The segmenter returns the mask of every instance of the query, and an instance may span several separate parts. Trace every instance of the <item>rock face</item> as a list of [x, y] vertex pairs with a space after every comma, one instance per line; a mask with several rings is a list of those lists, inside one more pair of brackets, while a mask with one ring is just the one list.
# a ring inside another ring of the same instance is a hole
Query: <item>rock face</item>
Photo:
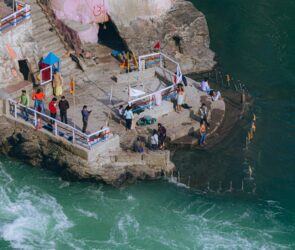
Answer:
[[[150, 53], [153, 49], [154, 45], [157, 41], [161, 41], [161, 45], [162, 49], [165, 53], [175, 57], [180, 64], [183, 72], [199, 72], [211, 70], [215, 64], [214, 58], [214, 54], [209, 48], [210, 41], [207, 23], [204, 15], [194, 7], [192, 3], [182, 0], [168, 1], [172, 4], [166, 4], [169, 8], [162, 9], [162, 11], [153, 10], [149, 10], [150, 5], [142, 5], [146, 7], [145, 15], [143, 12], [144, 8], [137, 11], [132, 9], [132, 14], [128, 12], [128, 8], [125, 7], [126, 13], [131, 15], [127, 18], [119, 14], [123, 11], [116, 9], [114, 4], [115, 0], [110, 0], [110, 17], [115, 24], [121, 36], [126, 42], [129, 48], [141, 54]], [[124, 7], [124, 1], [120, 1]]]
[[104, 182], [116, 186], [120, 186], [125, 183], [133, 182], [139, 179], [155, 179], [159, 178], [164, 174], [168, 175], [174, 170], [175, 166], [170, 160], [170, 155], [169, 151], [158, 152], [150, 154], [145, 154], [129, 153], [122, 151], [111, 152], [102, 154], [94, 158], [89, 156], [89, 152], [85, 149], [77, 147], [66, 141], [52, 136], [48, 133], [37, 131], [30, 125], [17, 122], [4, 116], [0, 116], [0, 153], [4, 154], [23, 161], [37, 167], [43, 166], [58, 172], [64, 177], [68, 177], [79, 179], [91, 179]]
[[[139, 54], [146, 54], [152, 52], [156, 42], [160, 40], [162, 49], [165, 53], [173, 57], [179, 62], [184, 73], [198, 72], [202, 72], [211, 70], [215, 64], [214, 58], [214, 54], [209, 47], [210, 41], [208, 28], [205, 16], [195, 8], [193, 4], [185, 0], [107, 0], [93, 0], [85, 2], [80, 0], [71, 0], [71, 9], [67, 7], [66, 1], [60, 0], [51, 0], [53, 8], [59, 20], [72, 20], [69, 22], [79, 22], [84, 25], [96, 25], [96, 30], [98, 30], [98, 26], [92, 22], [100, 23], [107, 21], [107, 12], [119, 33], [129, 48]], [[78, 32], [81, 40], [95, 43], [97, 35], [95, 29], [81, 32], [79, 29], [73, 29]]]

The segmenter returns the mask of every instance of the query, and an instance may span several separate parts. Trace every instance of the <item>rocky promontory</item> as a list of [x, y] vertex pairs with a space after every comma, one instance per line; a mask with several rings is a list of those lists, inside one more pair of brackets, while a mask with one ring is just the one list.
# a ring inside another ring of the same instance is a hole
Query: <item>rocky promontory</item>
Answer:
[[[70, 12], [64, 0], [51, 0], [51, 7], [54, 11], [59, 22], [63, 22], [63, 27], [68, 26], [69, 37], [80, 37], [79, 41], [71, 41], [73, 47], [81, 43], [90, 42], [97, 43], [97, 31], [100, 36], [98, 24], [109, 21], [113, 22], [120, 36], [126, 44], [129, 49], [140, 55], [150, 53], [154, 50], [154, 45], [159, 41], [161, 44], [161, 50], [165, 53], [176, 59], [180, 64], [184, 73], [202, 72], [211, 70], [215, 64], [214, 58], [215, 54], [209, 47], [210, 43], [209, 33], [207, 23], [204, 14], [197, 10], [191, 2], [184, 0], [163, 0], [159, 1], [151, 0], [94, 0], [87, 4], [83, 1], [79, 0], [72, 0]], [[75, 28], [78, 36], [73, 35]], [[66, 35], [65, 28], [61, 31]], [[96, 24], [96, 28], [92, 25]]]
[[[146, 15], [143, 14], [144, 10], [138, 10], [138, 14], [134, 13], [130, 14], [129, 19], [116, 14], [119, 10], [110, 10], [111, 19], [115, 24], [121, 36], [131, 50], [136, 51], [141, 54], [150, 53], [156, 41], [161, 41], [161, 48], [163, 52], [172, 56], [179, 62], [182, 68], [183, 72], [202, 72], [211, 70], [215, 64], [214, 58], [215, 54], [209, 47], [210, 43], [209, 33], [207, 23], [204, 14], [197, 10], [191, 2], [182, 0], [176, 0], [164, 6], [169, 7], [161, 12], [151, 9], [153, 5], [145, 5], [146, 11]], [[128, 7], [122, 9], [128, 13]], [[138, 4], [138, 9], [140, 9], [140, 4]]]

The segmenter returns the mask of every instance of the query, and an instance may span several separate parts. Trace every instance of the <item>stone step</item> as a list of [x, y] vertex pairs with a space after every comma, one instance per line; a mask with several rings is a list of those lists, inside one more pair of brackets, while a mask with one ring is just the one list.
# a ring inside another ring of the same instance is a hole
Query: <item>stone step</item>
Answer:
[[37, 41], [41, 41], [49, 39], [51, 40], [54, 36], [57, 36], [55, 32], [51, 32], [48, 30], [49, 31], [45, 31], [37, 33], [36, 31], [33, 31], [35, 41], [36, 40]]
[[[52, 26], [47, 22], [45, 22], [41, 24], [36, 26], [35, 27], [33, 30], [34, 35], [35, 34], [37, 34], [41, 33], [41, 34], [45, 32], [50, 32], [49, 30]], [[34, 27], [34, 23], [33, 26]]]
[[71, 74], [73, 70], [77, 68], [76, 64], [73, 62], [74, 63], [69, 63], [69, 64], [63, 67], [61, 64], [61, 70], [63, 74], [67, 75]]
[[45, 50], [45, 52], [49, 52], [48, 53], [59, 49], [64, 48], [63, 44], [59, 41], [57, 42], [56, 42], [48, 46], [42, 48], [46, 49]]
[[64, 47], [62, 48], [56, 49], [52, 51], [52, 52], [58, 56], [58, 57], [62, 58], [62, 56], [66, 53], [66, 49]]
[[43, 47], [41, 46], [47, 47], [51, 44], [55, 43], [56, 42], [61, 42], [59, 38], [60, 37], [54, 36], [52, 36], [52, 39], [47, 39], [38, 41], [38, 46], [41, 47], [39, 46]]
[[32, 22], [33, 26], [34, 29], [38, 29], [41, 25], [42, 28], [42, 25], [46, 24], [45, 23], [51, 26], [46, 18], [44, 17], [45, 18], [41, 18], [37, 20], [33, 20]]
[[31, 17], [33, 21], [36, 21], [42, 18], [46, 18], [46, 16], [42, 10], [41, 9], [38, 9], [31, 11]]

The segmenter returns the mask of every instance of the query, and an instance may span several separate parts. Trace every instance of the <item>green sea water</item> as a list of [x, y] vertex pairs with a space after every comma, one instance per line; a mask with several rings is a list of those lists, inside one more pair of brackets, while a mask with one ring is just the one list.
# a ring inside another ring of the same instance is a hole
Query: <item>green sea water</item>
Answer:
[[[0, 249], [191, 249], [295, 249], [295, 149], [295, 72], [295, 2], [291, 0], [278, 1], [274, 0], [198, 0], [193, 2], [207, 17], [211, 38], [211, 47], [217, 54], [217, 58], [224, 71], [232, 74], [247, 85], [255, 99], [253, 110], [257, 115], [257, 132], [253, 143], [246, 150], [243, 142], [247, 129], [242, 124], [237, 133], [233, 132], [218, 151], [209, 152], [180, 150], [175, 153], [174, 159], [179, 168], [207, 168], [206, 175], [218, 176], [222, 181], [222, 192], [207, 192], [193, 190], [171, 181], [140, 182], [134, 185], [118, 189], [100, 184], [81, 182], [69, 182], [62, 180], [52, 172], [36, 168], [2, 157], [0, 161]], [[247, 177], [247, 164], [252, 164], [256, 194], [238, 191], [242, 175]], [[226, 192], [229, 179], [233, 181], [233, 193]]]

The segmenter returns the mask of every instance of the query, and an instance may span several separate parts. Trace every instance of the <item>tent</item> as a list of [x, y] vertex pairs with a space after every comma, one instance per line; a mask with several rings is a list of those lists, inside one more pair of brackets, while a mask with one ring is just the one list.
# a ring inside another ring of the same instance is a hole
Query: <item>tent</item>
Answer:
[[55, 55], [55, 54], [51, 52], [44, 58], [46, 59], [43, 59], [42, 63], [49, 65], [52, 65], [53, 67], [53, 72], [55, 69], [58, 73], [60, 70], [60, 58]]

